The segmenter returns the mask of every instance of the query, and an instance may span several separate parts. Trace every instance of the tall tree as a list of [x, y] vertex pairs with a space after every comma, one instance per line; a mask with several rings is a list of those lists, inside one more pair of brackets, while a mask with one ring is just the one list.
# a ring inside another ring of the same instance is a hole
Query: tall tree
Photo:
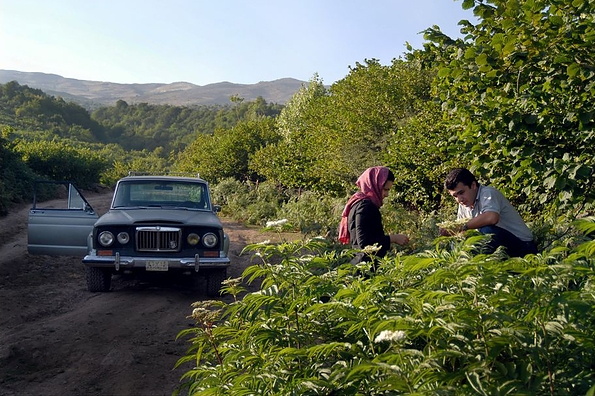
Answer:
[[[417, 180], [419, 176], [407, 157], [389, 157], [388, 146], [393, 153], [406, 153], [417, 158], [437, 158], [420, 152], [417, 133], [431, 142], [426, 147], [435, 150], [434, 142], [430, 141], [426, 129], [419, 127], [421, 117], [414, 128], [405, 128], [409, 120], [419, 113], [428, 111], [427, 103], [431, 101], [430, 92], [433, 73], [422, 68], [420, 63], [395, 60], [388, 66], [381, 65], [377, 60], [371, 59], [353, 67], [347, 77], [335, 83], [327, 90], [319, 79], [314, 78], [295, 95], [278, 118], [278, 127], [283, 139], [275, 146], [269, 146], [257, 153], [253, 164], [259, 173], [286, 186], [342, 195], [353, 189], [353, 182], [362, 171], [369, 166], [382, 164], [393, 165], [401, 171], [407, 172], [403, 180]], [[413, 190], [419, 186], [405, 183], [400, 184], [403, 200], [411, 200], [414, 192], [419, 198], [422, 194]], [[434, 199], [434, 193], [430, 199], [415, 199], [418, 206]], [[415, 134], [409, 140], [401, 137], [410, 133]], [[442, 164], [443, 158], [434, 159]], [[435, 117], [440, 117], [440, 113], [435, 111]], [[422, 180], [433, 179], [429, 175]], [[435, 124], [433, 119], [427, 122]], [[438, 134], [442, 130], [434, 129]]]
[[[416, 178], [415, 169], [408, 170], [406, 166], [411, 156], [424, 157], [421, 153], [416, 151], [418, 134], [424, 135], [425, 131], [417, 128], [407, 129], [407, 125], [411, 119], [427, 109], [426, 103], [431, 100], [430, 92], [433, 75], [431, 71], [422, 69], [420, 63], [394, 59], [391, 65], [383, 66], [376, 60], [366, 60], [365, 64], [357, 63], [346, 78], [333, 85], [325, 111], [329, 116], [326, 122], [326, 131], [322, 136], [326, 150], [335, 157], [322, 155], [320, 159], [320, 169], [329, 169], [329, 175], [349, 181], [349, 188], [353, 186], [352, 182], [367, 166], [380, 165], [389, 165], [404, 173], [398, 176], [405, 179]], [[405, 184], [401, 184], [404, 196], [408, 195], [409, 187]], [[402, 135], [409, 135], [412, 139], [404, 139]], [[392, 148], [391, 152], [387, 151], [388, 147]]]
[[256, 153], [251, 160], [250, 167], [257, 173], [272, 181], [291, 188], [315, 189], [320, 178], [313, 167], [315, 159], [315, 149], [320, 151], [324, 147], [315, 147], [313, 152], [313, 141], [312, 137], [319, 125], [320, 109], [327, 94], [327, 91], [321, 79], [315, 74], [310, 80], [308, 84], [301, 87], [288, 102], [276, 119], [276, 125], [280, 139], [276, 142], [271, 142]]
[[458, 148], [460, 161], [468, 161], [482, 177], [496, 184], [526, 212], [541, 210], [547, 206], [564, 209], [592, 207], [594, 198], [595, 135], [593, 131], [595, 108], [595, 54], [592, 50], [595, 44], [595, 5], [592, 1], [520, 0], [463, 0], [463, 8], [472, 8], [479, 21], [476, 25], [461, 20], [466, 39], [453, 40], [435, 28], [427, 30], [425, 36], [430, 42], [424, 47], [438, 63], [439, 71], [436, 90], [445, 108], [453, 118], [454, 129], [460, 129], [453, 144]]
[[254, 153], [266, 145], [274, 143], [278, 139], [278, 135], [274, 127], [274, 119], [267, 117], [263, 117], [259, 119], [242, 121], [230, 129], [219, 129], [212, 135], [200, 135], [176, 158], [175, 169], [179, 171], [190, 172], [198, 172], [204, 178], [210, 182], [216, 183], [226, 178], [234, 178], [238, 180], [257, 180], [259, 176], [249, 169], [249, 163]]

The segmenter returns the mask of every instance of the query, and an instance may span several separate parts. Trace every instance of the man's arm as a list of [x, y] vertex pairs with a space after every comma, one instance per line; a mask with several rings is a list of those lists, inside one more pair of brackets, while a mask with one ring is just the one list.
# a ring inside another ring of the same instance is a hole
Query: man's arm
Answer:
[[466, 224], [466, 228], [471, 229], [477, 229], [486, 226], [496, 225], [500, 220], [500, 215], [502, 208], [502, 201], [504, 198], [500, 192], [494, 188], [487, 186], [483, 186], [478, 192], [479, 196], [477, 197], [480, 213], [469, 220]]
[[[467, 229], [477, 229], [486, 226], [490, 225], [494, 225], [498, 223], [500, 219], [499, 213], [490, 211], [479, 214], [479, 215], [471, 219], [465, 224]], [[463, 231], [466, 229], [463, 225]]]

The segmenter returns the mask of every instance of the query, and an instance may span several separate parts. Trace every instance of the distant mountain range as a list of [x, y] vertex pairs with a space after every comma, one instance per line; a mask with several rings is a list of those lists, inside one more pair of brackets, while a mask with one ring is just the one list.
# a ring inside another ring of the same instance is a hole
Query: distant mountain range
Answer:
[[136, 103], [165, 104], [184, 106], [195, 105], [205, 105], [230, 104], [230, 98], [236, 95], [248, 102], [260, 97], [264, 98], [269, 103], [285, 104], [306, 82], [290, 78], [285, 78], [267, 82], [261, 82], [254, 84], [238, 84], [227, 82], [221, 82], [201, 86], [185, 82], [166, 83], [126, 84], [82, 80], [67, 78], [54, 74], [49, 74], [38, 72], [24, 72], [9, 70], [0, 70], [0, 83], [15, 81], [22, 85], [41, 90], [50, 95], [77, 103], [86, 108], [94, 108], [105, 105], [113, 105], [119, 100], [123, 100], [130, 104]]

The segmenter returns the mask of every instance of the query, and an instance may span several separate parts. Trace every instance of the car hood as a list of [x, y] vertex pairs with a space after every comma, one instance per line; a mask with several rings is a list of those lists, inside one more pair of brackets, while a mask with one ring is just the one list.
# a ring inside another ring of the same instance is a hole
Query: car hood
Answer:
[[183, 225], [188, 224], [210, 227], [222, 228], [221, 221], [215, 213], [210, 211], [180, 210], [160, 209], [151, 208], [150, 210], [144, 209], [112, 209], [103, 215], [95, 224], [95, 226], [118, 225], [127, 225], [142, 224], [149, 225], [152, 223], [163, 223]]

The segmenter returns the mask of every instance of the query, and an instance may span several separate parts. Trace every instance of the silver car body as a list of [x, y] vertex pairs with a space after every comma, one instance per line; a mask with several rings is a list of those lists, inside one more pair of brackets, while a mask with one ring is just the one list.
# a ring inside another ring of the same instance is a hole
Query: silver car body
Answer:
[[[66, 182], [53, 183], [37, 182], [34, 196], [33, 205], [29, 212], [28, 227], [28, 253], [36, 254], [82, 256], [88, 252], [88, 237], [99, 217], [91, 206], [73, 184]], [[62, 201], [62, 205], [54, 206], [48, 206], [38, 202], [38, 188], [40, 184], [52, 184], [62, 186], [67, 192], [67, 197]]]

